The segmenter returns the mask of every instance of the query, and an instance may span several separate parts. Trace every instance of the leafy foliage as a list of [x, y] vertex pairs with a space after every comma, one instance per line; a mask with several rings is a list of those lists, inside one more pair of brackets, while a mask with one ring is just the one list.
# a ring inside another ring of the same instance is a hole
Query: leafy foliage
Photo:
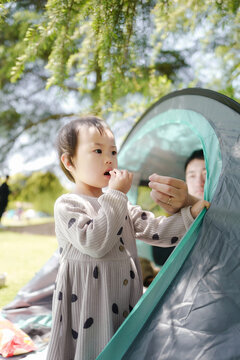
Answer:
[[[56, 131], [65, 119], [86, 111], [117, 120], [128, 119], [132, 122], [141, 113], [155, 100], [174, 89], [189, 86], [205, 86], [224, 93], [236, 99], [240, 97], [239, 90], [240, 66], [238, 46], [239, 42], [239, 0], [187, 0], [166, 0], [162, 1], [148, 0], [39, 0], [33, 2], [29, 0], [8, 1], [4, 0], [0, 8], [0, 103], [1, 107], [0, 120], [0, 143], [1, 149], [0, 162], [4, 161], [15, 144], [14, 150], [23, 145], [18, 139], [24, 134], [28, 134], [26, 143], [44, 144], [42, 150], [47, 152], [53, 144], [53, 139]], [[209, 54], [215, 57], [217, 69], [210, 67]], [[199, 76], [206, 66], [209, 67], [208, 76]], [[69, 105], [74, 97], [74, 107]], [[197, 69], [196, 74], [191, 68]], [[194, 64], [189, 60], [194, 58]]]
[[154, 45], [149, 40], [154, 26], [150, 19], [150, 12], [154, 5], [153, 1], [142, 2], [137, 0], [129, 1], [108, 0], [99, 2], [95, 0], [81, 1], [57, 1], [51, 0], [47, 2], [45, 14], [36, 23], [30, 23], [21, 44], [22, 54], [17, 58], [15, 66], [11, 68], [12, 81], [17, 80], [23, 72], [25, 66], [29, 63], [43, 57], [46, 51], [49, 51], [48, 61], [46, 68], [50, 75], [47, 80], [47, 88], [57, 85], [66, 89], [69, 78], [73, 73], [76, 86], [82, 95], [90, 95], [92, 100], [95, 112], [101, 113], [105, 106], [112, 107], [116, 101], [130, 93], [142, 93], [148, 96], [152, 94], [161, 83], [166, 83], [168, 78], [174, 78], [176, 70], [181, 66], [186, 66], [184, 60], [177, 51], [171, 52], [167, 59], [168, 52], [166, 50], [163, 65], [159, 58], [155, 63], [150, 60]]
[[[158, 2], [154, 10], [154, 12], [158, 26], [158, 33], [173, 34], [182, 34], [182, 36], [187, 33], [197, 31], [202, 34], [198, 38], [198, 48], [202, 48], [203, 55], [206, 56], [213, 51], [217, 60], [216, 65], [220, 67], [214, 70], [211, 78], [211, 82], [210, 86], [218, 91], [222, 92], [229, 96], [239, 100], [240, 96], [240, 54], [239, 49], [240, 33], [239, 29], [240, 17], [240, 0], [203, 0], [197, 1], [191, 0], [187, 1], [181, 0], [179, 1], [170, 1]], [[219, 68], [222, 70], [219, 76]], [[199, 60], [199, 65], [202, 63]]]
[[10, 188], [12, 193], [9, 198], [10, 202], [10, 208], [12, 203], [18, 201], [22, 202], [31, 203], [34, 209], [40, 211], [53, 215], [53, 210], [54, 204], [57, 198], [62, 194], [68, 192], [63, 188], [58, 179], [53, 173], [49, 172], [44, 173], [42, 172], [35, 172], [29, 176], [21, 174], [18, 174], [11, 178]]

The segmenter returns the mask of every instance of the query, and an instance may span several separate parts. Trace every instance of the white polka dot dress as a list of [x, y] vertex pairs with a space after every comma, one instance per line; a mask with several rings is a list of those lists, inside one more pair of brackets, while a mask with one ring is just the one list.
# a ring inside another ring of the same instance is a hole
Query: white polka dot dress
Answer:
[[136, 248], [136, 238], [154, 245], [167, 246], [176, 245], [193, 221], [189, 208], [184, 208], [178, 213], [168, 218], [164, 217], [155, 218], [153, 214], [143, 210], [138, 206], [129, 205], [126, 195], [116, 190], [107, 190], [105, 194], [97, 198], [73, 194], [62, 195], [55, 203], [55, 215], [56, 233], [61, 254], [59, 271], [57, 276], [53, 302], [53, 322], [47, 360], [93, 360], [97, 357], [136, 304], [142, 294], [142, 276]]

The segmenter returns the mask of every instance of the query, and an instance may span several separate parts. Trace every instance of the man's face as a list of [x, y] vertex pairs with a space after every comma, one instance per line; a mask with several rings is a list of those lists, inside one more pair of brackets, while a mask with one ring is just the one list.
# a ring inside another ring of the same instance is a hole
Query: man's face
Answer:
[[186, 169], [186, 174], [185, 172], [187, 187], [188, 185], [188, 190], [189, 194], [194, 196], [200, 199], [204, 199], [204, 187], [206, 176], [206, 174], [205, 161], [201, 159], [193, 159], [188, 165]]

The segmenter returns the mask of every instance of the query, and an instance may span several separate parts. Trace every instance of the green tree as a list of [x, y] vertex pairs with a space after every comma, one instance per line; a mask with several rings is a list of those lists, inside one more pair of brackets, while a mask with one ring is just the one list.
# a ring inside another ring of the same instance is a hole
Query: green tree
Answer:
[[53, 85], [65, 86], [65, 82], [73, 70], [80, 90], [83, 94], [90, 92], [96, 108], [100, 111], [109, 101], [111, 105], [127, 94], [138, 92], [152, 97], [162, 83], [164, 74], [168, 79], [173, 79], [177, 69], [185, 65], [182, 57], [177, 52], [164, 50], [164, 41], [169, 34], [175, 34], [179, 37], [184, 33], [193, 32], [200, 27], [208, 26], [203, 36], [206, 49], [214, 48], [220, 56], [224, 55], [225, 64], [230, 61], [230, 80], [239, 75], [239, 54], [238, 50], [239, 38], [240, 2], [236, 0], [209, 0], [205, 1], [185, 0], [146, 1], [136, 0], [129, 1], [109, 0], [98, 1], [94, 0], [83, 1], [75, 0], [58, 1], [54, 0], [48, 0], [44, 13], [39, 22], [28, 27], [24, 39], [23, 54], [17, 58], [16, 64], [12, 70], [12, 79], [18, 78], [21, 74], [25, 65], [38, 57], [48, 49], [49, 53], [47, 68], [50, 72], [46, 87]]
[[[52, 145], [56, 130], [66, 118], [87, 110], [107, 118], [114, 113], [114, 119], [128, 119], [132, 122], [150, 104], [158, 98], [175, 89], [192, 85], [211, 87], [238, 99], [239, 89], [239, 0], [177, 0], [154, 1], [150, 0], [83, 0], [40, 0], [33, 2], [26, 0], [2, 1], [0, 29], [0, 78], [1, 96], [0, 129], [1, 163], [11, 150], [21, 146], [40, 144], [41, 150], [47, 152]], [[195, 53], [199, 53], [197, 72], [203, 63], [202, 59], [210, 53], [215, 54], [222, 71], [217, 75], [215, 70], [210, 83], [191, 70], [189, 60]], [[64, 97], [69, 98], [70, 94], [78, 105], [71, 109], [63, 105]], [[25, 136], [24, 142], [17, 140], [24, 132]], [[188, 45], [190, 38], [192, 46]], [[181, 47], [176, 45], [182, 42]]]
[[[190, 33], [198, 33], [195, 42], [194, 51], [201, 50], [200, 56], [206, 57], [211, 53], [216, 58], [212, 60], [215, 65], [215, 69], [210, 67], [210, 64], [197, 58], [198, 64], [197, 70], [202, 66], [206, 66], [210, 68], [212, 73], [209, 80], [204, 83], [206, 87], [210, 87], [229, 96], [239, 101], [240, 97], [240, 53], [239, 49], [240, 37], [240, 30], [239, 26], [240, 20], [240, 0], [198, 0], [200, 1], [191, 0], [187, 1], [183, 0], [174, 1], [174, 0], [158, 1], [153, 9], [157, 27], [156, 34], [160, 39], [162, 34], [166, 36], [171, 33], [175, 39]], [[196, 73], [194, 83], [197, 79], [198, 73]]]
[[9, 199], [10, 201], [10, 207], [14, 207], [14, 203], [17, 201], [31, 203], [33, 208], [38, 211], [42, 211], [51, 215], [53, 215], [53, 210], [54, 204], [57, 198], [64, 193], [68, 192], [60, 183], [57, 177], [53, 173], [49, 172], [35, 172], [29, 175], [18, 174], [11, 178], [11, 182], [10, 186], [12, 192]]

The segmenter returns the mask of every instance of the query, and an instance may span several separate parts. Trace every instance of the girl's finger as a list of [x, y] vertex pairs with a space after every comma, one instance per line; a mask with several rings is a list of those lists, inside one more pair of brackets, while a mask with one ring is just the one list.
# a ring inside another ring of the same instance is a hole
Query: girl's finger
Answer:
[[116, 177], [116, 173], [115, 169], [109, 172], [111, 176], [112, 177]]
[[120, 173], [118, 169], [114, 169], [112, 170], [115, 175], [119, 174]]
[[211, 203], [205, 200], [204, 201], [204, 205], [208, 210], [209, 208], [211, 204]]

